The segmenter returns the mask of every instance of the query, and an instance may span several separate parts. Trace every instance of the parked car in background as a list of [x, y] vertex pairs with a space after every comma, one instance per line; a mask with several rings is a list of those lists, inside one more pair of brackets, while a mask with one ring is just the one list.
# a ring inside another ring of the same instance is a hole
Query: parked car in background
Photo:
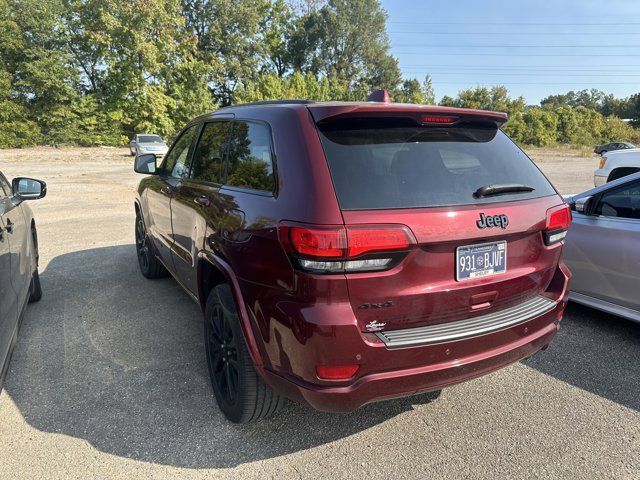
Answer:
[[38, 301], [42, 294], [38, 272], [38, 246], [36, 226], [31, 210], [25, 202], [46, 196], [46, 184], [41, 181], [24, 177], [14, 178], [11, 185], [0, 171], [0, 392], [9, 363], [12, 351], [15, 345], [22, 316], [27, 303]]
[[211, 382], [220, 410], [233, 422], [248, 422], [273, 414], [286, 396], [324, 411], [347, 412], [373, 401], [431, 391], [486, 374], [545, 349], [557, 332], [568, 295], [569, 272], [560, 258], [570, 218], [570, 209], [538, 168], [499, 128], [507, 119], [506, 113], [378, 102], [315, 102], [299, 101], [259, 102], [224, 108], [188, 123], [160, 165], [152, 154], [136, 157], [135, 171], [149, 175], [140, 182], [135, 202], [137, 255], [142, 274], [149, 279], [171, 273], [204, 313], [204, 341]]
[[573, 211], [573, 221], [568, 233], [564, 253], [564, 258], [572, 273], [570, 300], [632, 320], [640, 322], [640, 172], [611, 182], [583, 193], [566, 198]]
[[130, 152], [132, 156], [135, 156], [145, 154], [152, 154], [158, 157], [164, 156], [168, 150], [168, 146], [158, 135], [150, 134], [136, 134], [130, 143]]
[[599, 145], [595, 147], [594, 152], [595, 153], [600, 155], [610, 151], [629, 149], [637, 148], [634, 145], [628, 142], [611, 142], [605, 144]]
[[640, 148], [615, 151], [609, 152], [601, 157], [599, 167], [594, 174], [594, 185], [599, 186], [603, 184], [640, 171]]

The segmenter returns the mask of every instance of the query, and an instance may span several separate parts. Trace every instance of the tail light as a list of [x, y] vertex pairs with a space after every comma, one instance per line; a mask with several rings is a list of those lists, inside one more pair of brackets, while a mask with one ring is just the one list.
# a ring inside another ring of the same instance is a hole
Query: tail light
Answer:
[[385, 270], [396, 265], [417, 242], [409, 228], [403, 225], [368, 225], [346, 226], [316, 226], [292, 224], [282, 224], [279, 228], [280, 241], [299, 268], [317, 273], [357, 272]]
[[566, 237], [567, 231], [571, 222], [571, 213], [568, 204], [564, 204], [559, 206], [553, 207], [547, 210], [546, 219], [546, 226], [544, 232], [543, 232], [546, 245], [552, 245], [561, 241]]
[[600, 160], [599, 166], [599, 170], [600, 169], [604, 168], [605, 164], [606, 164], [607, 158], [606, 156], [602, 156]]

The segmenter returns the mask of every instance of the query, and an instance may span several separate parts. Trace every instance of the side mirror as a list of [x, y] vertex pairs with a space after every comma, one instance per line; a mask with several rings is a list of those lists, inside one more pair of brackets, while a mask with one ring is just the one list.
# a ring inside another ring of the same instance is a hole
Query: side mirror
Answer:
[[20, 200], [36, 200], [45, 197], [47, 192], [47, 187], [45, 182], [40, 180], [24, 177], [17, 177], [12, 180], [12, 186], [14, 195]]
[[144, 154], [136, 157], [134, 161], [134, 170], [136, 173], [147, 174], [155, 174], [157, 165], [156, 164], [156, 158], [154, 154]]
[[592, 196], [588, 196], [575, 200], [575, 210], [580, 213], [587, 215], [589, 215], [591, 210], [592, 202]]

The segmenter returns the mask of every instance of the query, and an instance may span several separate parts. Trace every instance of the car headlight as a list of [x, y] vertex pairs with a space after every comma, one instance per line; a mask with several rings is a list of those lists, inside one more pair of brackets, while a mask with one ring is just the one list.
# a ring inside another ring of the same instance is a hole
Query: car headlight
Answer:
[[607, 157], [603, 156], [602, 155], [599, 166], [600, 169], [604, 168], [605, 165], [607, 160]]

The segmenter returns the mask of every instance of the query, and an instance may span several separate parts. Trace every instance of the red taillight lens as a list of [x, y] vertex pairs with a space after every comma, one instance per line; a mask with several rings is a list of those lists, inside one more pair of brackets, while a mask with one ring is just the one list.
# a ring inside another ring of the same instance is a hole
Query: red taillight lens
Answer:
[[546, 229], [549, 230], [563, 229], [565, 230], [569, 228], [571, 220], [571, 214], [570, 209], [568, 205], [564, 204], [547, 210], [547, 216]]
[[289, 239], [294, 250], [298, 253], [302, 255], [318, 258], [341, 258], [345, 255], [347, 247], [347, 241], [345, 229], [342, 227], [318, 228], [296, 227], [289, 228]]
[[318, 378], [322, 379], [335, 380], [340, 380], [352, 378], [359, 369], [359, 365], [342, 365], [338, 366], [316, 365], [316, 371]]
[[320, 273], [329, 273], [385, 270], [394, 266], [402, 259], [402, 251], [407, 251], [415, 245], [416, 241], [410, 229], [403, 225], [370, 225], [344, 226], [319, 226], [292, 224], [286, 222], [279, 227], [280, 240], [286, 251], [293, 256], [296, 264], [304, 270]]
[[389, 226], [372, 228], [364, 227], [347, 227], [348, 249], [348, 257], [351, 258], [367, 253], [377, 251], [382, 252], [386, 251], [403, 250], [410, 248], [414, 241], [407, 228], [402, 226]]
[[559, 206], [551, 208], [547, 210], [546, 223], [546, 227], [544, 232], [545, 242], [548, 246], [562, 241], [566, 236], [566, 234], [571, 222], [571, 212], [567, 203]]
[[451, 116], [431, 115], [422, 117], [422, 122], [429, 124], [451, 124], [455, 123], [459, 118]]

